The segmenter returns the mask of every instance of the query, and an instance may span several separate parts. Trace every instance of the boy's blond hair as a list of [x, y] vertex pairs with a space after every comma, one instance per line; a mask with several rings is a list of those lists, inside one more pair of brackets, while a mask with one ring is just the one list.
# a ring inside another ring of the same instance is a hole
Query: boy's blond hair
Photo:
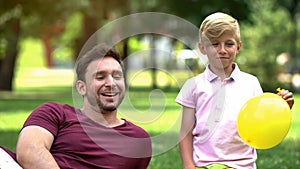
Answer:
[[199, 33], [200, 41], [203, 43], [212, 41], [218, 38], [226, 32], [231, 33], [234, 37], [237, 43], [240, 43], [241, 39], [240, 38], [240, 30], [238, 22], [236, 19], [229, 15], [221, 12], [217, 12], [210, 15], [205, 18], [200, 27]]

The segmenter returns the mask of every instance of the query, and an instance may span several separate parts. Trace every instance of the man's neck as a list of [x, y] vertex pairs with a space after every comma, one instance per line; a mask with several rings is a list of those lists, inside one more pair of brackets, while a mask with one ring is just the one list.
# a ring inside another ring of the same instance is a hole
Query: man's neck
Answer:
[[98, 109], [100, 108], [94, 107], [84, 107], [81, 111], [88, 117], [92, 120], [99, 124], [100, 124], [107, 127], [115, 127], [120, 125], [124, 123], [124, 120], [117, 118], [117, 110], [111, 111], [105, 111]]

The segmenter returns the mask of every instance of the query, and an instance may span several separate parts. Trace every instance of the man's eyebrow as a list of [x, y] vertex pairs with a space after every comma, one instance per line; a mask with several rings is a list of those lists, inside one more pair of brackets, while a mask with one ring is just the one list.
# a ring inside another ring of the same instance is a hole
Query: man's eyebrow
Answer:
[[107, 71], [97, 71], [93, 73], [93, 77], [97, 76], [98, 75], [102, 75], [107, 73]]
[[[105, 70], [99, 70], [101, 71], [96, 71], [93, 75], [95, 76], [101, 74], [106, 74], [109, 72]], [[112, 73], [119, 73], [123, 74], [123, 71], [119, 70], [113, 70]]]
[[117, 73], [122, 73], [123, 75], [123, 71], [119, 70], [115, 70], [112, 72]]

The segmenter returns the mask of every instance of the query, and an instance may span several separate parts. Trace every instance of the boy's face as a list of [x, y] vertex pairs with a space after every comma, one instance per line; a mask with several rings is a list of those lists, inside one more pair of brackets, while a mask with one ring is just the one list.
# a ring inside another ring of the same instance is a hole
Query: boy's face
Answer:
[[209, 61], [210, 67], [212, 71], [217, 70], [215, 71], [222, 70], [220, 69], [225, 70], [226, 73], [228, 69], [230, 72], [232, 68], [232, 64], [237, 54], [240, 50], [241, 46], [241, 41], [239, 44], [236, 40], [233, 35], [233, 34], [229, 33], [225, 33], [218, 38], [211, 41], [211, 44], [199, 44], [199, 47], [202, 53], [207, 55]]

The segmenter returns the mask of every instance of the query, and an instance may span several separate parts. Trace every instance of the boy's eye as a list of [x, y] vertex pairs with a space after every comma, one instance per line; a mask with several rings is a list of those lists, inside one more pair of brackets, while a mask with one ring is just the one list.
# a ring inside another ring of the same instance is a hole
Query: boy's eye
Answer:
[[217, 47], [219, 44], [220, 43], [212, 43], [212, 46]]
[[230, 42], [225, 44], [227, 47], [231, 47], [235, 45], [234, 43]]

